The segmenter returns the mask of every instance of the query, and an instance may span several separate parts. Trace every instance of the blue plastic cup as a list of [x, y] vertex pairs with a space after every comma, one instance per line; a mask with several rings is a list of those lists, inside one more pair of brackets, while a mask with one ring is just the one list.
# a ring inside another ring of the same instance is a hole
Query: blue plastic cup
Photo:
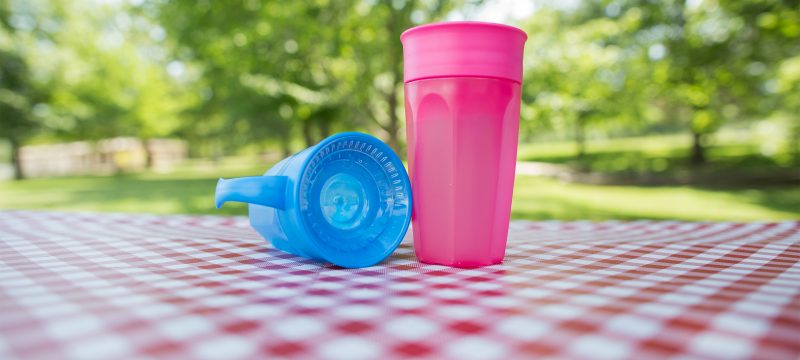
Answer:
[[296, 255], [328, 262], [344, 267], [353, 268], [371, 266], [388, 257], [401, 242], [408, 228], [411, 217], [411, 196], [409, 179], [402, 162], [388, 146], [374, 136], [353, 132], [334, 134], [318, 144], [280, 161], [262, 176], [222, 179], [217, 183], [215, 201], [218, 209], [226, 201], [249, 202], [249, 215], [251, 226], [278, 249]]

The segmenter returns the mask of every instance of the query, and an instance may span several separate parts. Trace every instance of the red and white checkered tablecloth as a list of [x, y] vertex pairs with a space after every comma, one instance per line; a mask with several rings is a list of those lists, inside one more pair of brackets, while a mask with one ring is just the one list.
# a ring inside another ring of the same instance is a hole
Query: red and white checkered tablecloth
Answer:
[[123, 358], [202, 358], [221, 359], [254, 358], [377, 359], [413, 357], [437, 359], [596, 358], [721, 358], [797, 359], [800, 354], [800, 222], [764, 223], [604, 222], [513, 222], [505, 264], [469, 270], [419, 264], [409, 241], [403, 244], [388, 261], [372, 268], [347, 270], [277, 252], [249, 228], [245, 218], [205, 216], [172, 216], [0, 211], [0, 359]]

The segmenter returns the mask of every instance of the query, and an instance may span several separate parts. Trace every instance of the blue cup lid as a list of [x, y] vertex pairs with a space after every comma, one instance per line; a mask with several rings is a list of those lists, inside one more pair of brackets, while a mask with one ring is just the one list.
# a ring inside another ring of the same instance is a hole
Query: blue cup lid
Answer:
[[411, 189], [409, 179], [401, 160], [385, 143], [370, 135], [352, 132], [337, 134], [326, 139], [315, 147], [314, 153], [307, 159], [299, 183], [299, 209], [301, 218], [311, 242], [322, 257], [335, 264], [346, 267], [359, 267], [373, 265], [390, 255], [401, 242], [408, 228], [411, 217]]

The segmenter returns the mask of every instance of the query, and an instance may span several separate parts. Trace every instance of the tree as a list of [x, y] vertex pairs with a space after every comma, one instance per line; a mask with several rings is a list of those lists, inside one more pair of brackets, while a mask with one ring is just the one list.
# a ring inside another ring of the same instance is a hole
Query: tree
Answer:
[[800, 167], [800, 1], [771, 1], [760, 1], [720, 2], [719, 6], [725, 11], [735, 15], [740, 21], [741, 27], [736, 45], [739, 49], [737, 59], [743, 72], [758, 75], [761, 80], [758, 88], [763, 93], [758, 97], [749, 97], [746, 105], [754, 112], [784, 119], [789, 153], [793, 155], [793, 164]]
[[263, 144], [267, 140], [279, 142], [287, 153], [297, 126], [307, 146], [312, 145], [330, 134], [338, 124], [351, 123], [345, 107], [346, 85], [357, 83], [354, 72], [340, 56], [346, 45], [341, 35], [342, 26], [353, 6], [353, 2], [296, 2], [290, 3], [243, 1], [233, 2], [154, 1], [144, 4], [141, 10], [164, 26], [173, 53], [179, 62], [199, 73], [194, 83], [202, 95], [195, 106], [204, 113], [187, 124], [205, 137], [219, 139], [226, 147], [235, 148], [247, 143]]
[[198, 106], [220, 112], [215, 116], [195, 119], [199, 127], [216, 128], [208, 136], [236, 135], [231, 140], [233, 146], [248, 142], [279, 141], [286, 148], [297, 127], [307, 147], [312, 145], [338, 128], [377, 127], [383, 131], [390, 146], [402, 154], [402, 46], [399, 39], [401, 33], [414, 25], [443, 17], [455, 3], [446, 0], [424, 1], [410, 0], [369, 2], [347, 1], [270, 2], [240, 1], [223, 3], [186, 1], [150, 1], [142, 9], [164, 26], [179, 60], [198, 68], [208, 96]]
[[[631, 99], [622, 108], [638, 104], [666, 115], [666, 121], [681, 125], [692, 134], [691, 164], [702, 165], [707, 161], [707, 138], [725, 122], [746, 121], [769, 114], [773, 109], [782, 107], [770, 89], [779, 62], [798, 51], [799, 18], [796, 1], [722, 2], [711, 0], [687, 4], [685, 0], [658, 1], [628, 0], [623, 1], [598, 0], [582, 2], [577, 8], [560, 10], [573, 32], [586, 30], [596, 35], [578, 43], [557, 42], [556, 46], [583, 47], [597, 45], [616, 48], [624, 55], [616, 64], [624, 79], [635, 79], [639, 84], [632, 87], [638, 90], [600, 96], [608, 101], [619, 99], [618, 95], [645, 94]], [[593, 83], [592, 77], [576, 76], [565, 80], [586, 84]], [[585, 102], [590, 94], [579, 94]]]
[[[28, 17], [33, 30], [17, 35], [25, 51], [25, 58], [36, 70], [19, 75], [41, 93], [36, 104], [36, 123], [40, 125], [40, 140], [96, 140], [117, 136], [137, 136], [144, 139], [172, 134], [178, 123], [178, 115], [183, 105], [183, 97], [172, 80], [167, 78], [163, 65], [153, 48], [153, 26], [129, 16], [119, 4], [94, 4], [82, 2], [63, 2], [42, 0], [21, 5], [15, 10], [17, 17]], [[32, 116], [30, 109], [26, 112]]]
[[[18, 180], [24, 177], [20, 161], [19, 149], [40, 127], [40, 123], [33, 114], [33, 108], [46, 97], [44, 87], [37, 87], [32, 80], [32, 75], [26, 56], [25, 48], [44, 33], [37, 26], [35, 15], [31, 13], [15, 14], [10, 1], [6, 0], [0, 0], [0, 138], [6, 138], [10, 144], [12, 165], [14, 170], [14, 178]], [[16, 23], [12, 19], [13, 15], [17, 15]]]
[[11, 146], [11, 156], [15, 179], [23, 179], [19, 155], [19, 148], [37, 127], [31, 116], [31, 105], [30, 94], [32, 90], [27, 82], [28, 69], [23, 60], [16, 54], [0, 49], [0, 137], [7, 138]]
[[586, 152], [585, 144], [587, 127], [607, 129], [617, 126], [634, 127], [640, 121], [642, 88], [639, 78], [643, 70], [624, 49], [624, 35], [629, 26], [626, 22], [600, 18], [580, 21], [581, 26], [574, 26], [576, 15], [550, 8], [541, 8], [525, 26], [530, 38], [526, 47], [526, 57], [530, 63], [526, 70], [523, 90], [522, 127], [523, 135], [530, 138], [535, 129], [545, 127], [571, 133], [576, 145], [576, 157], [581, 160]]
[[350, 20], [346, 31], [353, 40], [351, 61], [358, 65], [357, 85], [351, 95], [352, 105], [360, 117], [369, 119], [381, 129], [385, 135], [388, 144], [399, 154], [404, 154], [402, 141], [403, 135], [402, 104], [403, 80], [403, 52], [400, 36], [405, 30], [424, 23], [434, 22], [441, 19], [456, 6], [466, 2], [460, 1], [436, 0], [431, 1], [402, 0], [398, 1], [379, 1], [369, 7], [362, 5], [357, 7]]

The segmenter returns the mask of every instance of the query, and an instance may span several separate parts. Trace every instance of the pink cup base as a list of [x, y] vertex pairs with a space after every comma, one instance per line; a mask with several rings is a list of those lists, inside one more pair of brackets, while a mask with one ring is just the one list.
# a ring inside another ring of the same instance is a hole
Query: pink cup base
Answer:
[[503, 262], [503, 258], [494, 259], [484, 262], [473, 262], [467, 261], [463, 262], [457, 261], [454, 262], [445, 260], [439, 261], [440, 260], [422, 258], [418, 257], [419, 261], [426, 264], [437, 265], [441, 265], [458, 268], [470, 269], [502, 264]]

